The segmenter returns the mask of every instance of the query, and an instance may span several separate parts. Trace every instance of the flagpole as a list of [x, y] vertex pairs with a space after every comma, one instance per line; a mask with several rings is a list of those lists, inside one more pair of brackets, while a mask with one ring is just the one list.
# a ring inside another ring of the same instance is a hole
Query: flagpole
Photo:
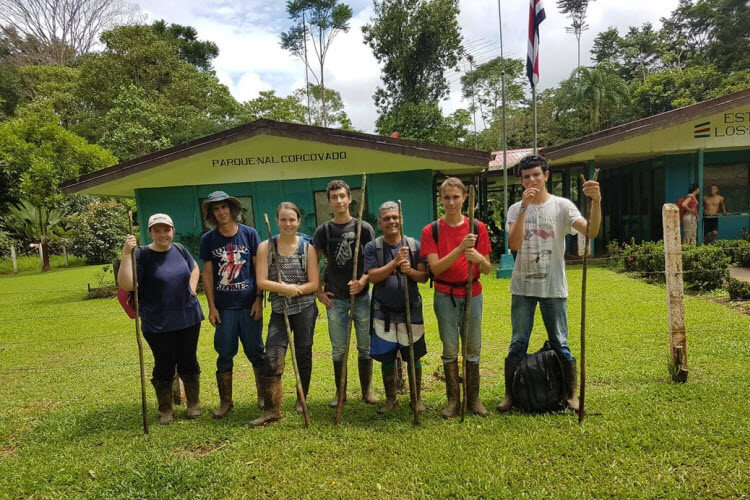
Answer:
[[536, 90], [535, 85], [532, 85], [532, 95], [533, 117], [533, 154], [537, 155], [538, 151], [537, 142], [537, 107]]
[[[501, 61], [502, 62], [501, 73], [501, 85], [502, 107], [502, 136], [503, 158], [503, 183], [504, 205], [504, 218], [507, 217], [508, 209], [508, 186], [507, 163], [507, 143], [506, 120], [506, 103], [505, 80], [505, 63], [503, 47], [502, 25], [501, 4], [501, 0], [498, 0], [498, 13]], [[504, 238], [504, 253], [509, 253], [508, 238]]]

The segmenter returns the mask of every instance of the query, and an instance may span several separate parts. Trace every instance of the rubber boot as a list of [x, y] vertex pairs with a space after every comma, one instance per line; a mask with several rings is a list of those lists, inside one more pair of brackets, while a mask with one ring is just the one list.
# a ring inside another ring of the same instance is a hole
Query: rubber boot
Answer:
[[515, 371], [521, 360], [517, 359], [505, 358], [504, 372], [505, 384], [505, 395], [502, 401], [497, 405], [496, 409], [500, 412], [506, 412], [511, 411], [513, 405], [512, 394], [512, 388]]
[[397, 394], [398, 388], [398, 369], [396, 364], [394, 364], [390, 367], [386, 367], [386, 362], [381, 365], [381, 370], [384, 388], [386, 396], [386, 403], [378, 411], [379, 413], [384, 414], [390, 413], [398, 404], [398, 398]]
[[263, 377], [262, 379], [264, 398], [264, 409], [261, 415], [256, 419], [250, 422], [250, 427], [256, 427], [263, 426], [281, 419], [281, 411], [282, 387], [281, 376], [273, 376], [271, 377]]
[[[329, 407], [336, 408], [338, 404], [338, 400], [340, 383], [341, 378], [343, 369], [343, 360], [333, 361], [334, 371], [334, 376], [336, 388], [336, 392], [334, 398], [329, 402]], [[346, 392], [344, 394], [343, 401], [346, 402]], [[344, 387], [346, 391], [346, 383], [346, 381]]]
[[579, 410], [579, 400], [577, 392], [577, 378], [576, 359], [572, 360], [562, 360], [563, 370], [564, 370], [565, 388], [565, 393], [566, 401], [570, 409], [577, 411]]
[[479, 363], [466, 362], [467, 390], [467, 410], [472, 412], [477, 415], [482, 417], [486, 417], [489, 415], [489, 411], [484, 407], [479, 396], [480, 382]]
[[459, 400], [459, 386], [458, 365], [455, 361], [444, 365], [446, 388], [446, 392], [448, 403], [445, 409], [441, 412], [441, 416], [445, 419], [448, 419], [456, 417], [458, 413], [460, 401]]
[[174, 405], [177, 406], [181, 405], [186, 398], [186, 395], [184, 385], [176, 371], [172, 380], [173, 402]]
[[406, 394], [405, 380], [404, 375], [404, 363], [400, 356], [399, 352], [396, 363], [397, 369], [397, 394]]
[[217, 373], [217, 382], [220, 399], [220, 406], [213, 414], [213, 419], [221, 419], [233, 408], [232, 393], [232, 371]]
[[365, 403], [370, 404], [377, 404], [378, 400], [374, 395], [372, 387], [373, 363], [373, 359], [358, 359], [358, 368], [360, 384], [362, 393], [362, 397]]
[[421, 413], [427, 410], [423, 403], [421, 399], [422, 381], [422, 368], [421, 363], [417, 362], [415, 366], [415, 381], [416, 385], [417, 405], [417, 411]]
[[[300, 368], [300, 379], [304, 395], [306, 401], [308, 395], [311, 376], [311, 371], [312, 367], [307, 368]], [[303, 409], [302, 402], [297, 393], [297, 400], [295, 406], [295, 411], [299, 414], [303, 414]], [[309, 413], [309, 407], [308, 410]]]
[[160, 380], [152, 379], [151, 381], [155, 389], [158, 403], [158, 413], [159, 423], [164, 425], [173, 423], [172, 390], [172, 380]]
[[253, 366], [253, 371], [254, 371], [258, 408], [262, 410], [264, 409], [264, 404], [265, 400], [264, 396], [263, 391], [264, 390], [262, 380], [263, 376], [262, 371], [262, 366]]
[[198, 372], [197, 374], [191, 375], [184, 378], [184, 383], [186, 398], [186, 403], [187, 407], [186, 416], [187, 419], [197, 419], [201, 414], [201, 409], [199, 400], [200, 384], [200, 375]]

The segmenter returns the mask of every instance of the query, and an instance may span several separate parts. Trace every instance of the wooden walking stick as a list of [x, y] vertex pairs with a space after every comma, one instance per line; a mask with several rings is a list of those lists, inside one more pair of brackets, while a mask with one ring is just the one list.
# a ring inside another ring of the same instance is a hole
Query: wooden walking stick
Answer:
[[[291, 352], [292, 363], [295, 376], [297, 393], [302, 404], [305, 427], [309, 428], [310, 420], [306, 400], [299, 373], [296, 355], [294, 339], [293, 333], [291, 329], [288, 315], [287, 298], [282, 295], [283, 303], [283, 313], [288, 340], [289, 348]], [[268, 251], [271, 252], [274, 258], [278, 282], [282, 284], [282, 279], [280, 263], [280, 254], [277, 247], [274, 244], [270, 225], [268, 215], [264, 213], [265, 222], [269, 236], [269, 246]]]
[[[348, 367], [348, 360], [353, 320], [353, 313], [356, 296], [351, 294], [348, 316], [344, 357], [338, 391], [338, 398], [336, 411], [334, 420], [334, 424], [338, 425], [341, 419], [342, 409], [346, 391], [346, 386]], [[361, 194], [355, 242], [353, 258], [353, 266], [352, 281], [357, 279], [357, 273], [363, 212], [365, 203], [366, 173], [362, 174]]]
[[[580, 386], [578, 419], [580, 425], [583, 421], [585, 413], [584, 409], [586, 373], [585, 370], [585, 334], [586, 302], [587, 270], [590, 239], [589, 234], [589, 225], [591, 214], [591, 207], [589, 204], [585, 219], [586, 221], [586, 229], [583, 259], [582, 288], [581, 295], [581, 321], [580, 334], [581, 338], [580, 365], [580, 376], [581, 374]], [[596, 181], [599, 173], [598, 167], [594, 172], [592, 180]], [[581, 172], [580, 176], [582, 183], [586, 182], [585, 178]]]
[[[142, 413], [144, 433], [148, 434], [147, 410], [145, 380], [145, 371], [143, 355], [143, 348], [140, 330], [138, 287], [135, 248], [134, 248], [131, 255], [131, 268], [132, 272], [134, 289], [135, 329], [138, 350], [140, 371], [141, 393]], [[129, 210], [129, 234], [133, 234], [133, 213]]]
[[[470, 324], [470, 316], [472, 297], [474, 264], [467, 260], [468, 273], [466, 289], [464, 320], [462, 326], [461, 342], [462, 346], [462, 381], [463, 397], [461, 403], [461, 422], [463, 422], [467, 409], [467, 393], [468, 389], [467, 372], [467, 342]], [[474, 222], [474, 205], [475, 199], [474, 184], [469, 185], [469, 234], [473, 234]]]
[[[405, 297], [406, 319], [406, 326], [408, 339], [409, 357], [409, 383], [411, 403], [413, 418], [413, 425], [420, 425], [419, 412], [417, 406], [417, 394], [418, 396], [416, 373], [413, 339], [413, 335], [411, 322], [409, 289], [408, 276], [404, 274], [402, 275]], [[400, 233], [402, 244], [402, 248], [408, 248], [408, 243], [404, 234], [403, 221], [404, 223], [401, 200], [398, 200], [399, 213]], [[397, 334], [397, 346], [398, 344], [398, 332]]]

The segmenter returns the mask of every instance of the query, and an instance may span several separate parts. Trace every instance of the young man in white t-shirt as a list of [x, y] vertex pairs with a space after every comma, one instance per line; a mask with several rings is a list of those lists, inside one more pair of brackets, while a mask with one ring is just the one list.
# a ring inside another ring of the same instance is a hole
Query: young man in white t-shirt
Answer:
[[601, 196], [598, 182], [590, 180], [583, 184], [584, 195], [592, 200], [591, 218], [588, 225], [576, 206], [570, 200], [550, 194], [546, 188], [549, 173], [547, 161], [544, 157], [534, 155], [523, 158], [515, 169], [524, 188], [521, 201], [514, 204], [508, 209], [507, 229], [509, 249], [517, 252], [510, 289], [512, 296], [511, 316], [512, 338], [505, 364], [505, 397], [496, 409], [509, 412], [513, 405], [511, 391], [513, 375], [518, 364], [526, 355], [537, 303], [538, 302], [550, 343], [562, 362], [566, 383], [566, 401], [573, 410], [578, 410], [578, 398], [576, 394], [576, 362], [567, 344], [567, 303], [568, 289], [565, 274], [565, 235], [588, 231], [589, 238], [594, 238], [598, 234], [601, 220]]

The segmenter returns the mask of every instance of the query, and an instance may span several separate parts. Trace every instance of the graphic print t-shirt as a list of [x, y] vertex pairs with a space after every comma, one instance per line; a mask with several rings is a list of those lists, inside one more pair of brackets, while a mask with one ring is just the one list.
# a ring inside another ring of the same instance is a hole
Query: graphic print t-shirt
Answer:
[[[336, 224], [331, 221], [322, 224], [316, 229], [312, 245], [317, 249], [322, 251], [326, 257], [327, 265], [325, 272], [325, 291], [334, 292], [334, 298], [345, 299], [350, 297], [347, 284], [352, 278], [354, 249], [357, 227], [357, 218], [352, 218], [349, 222], [342, 224]], [[358, 258], [357, 275], [359, 279], [364, 273], [364, 246], [375, 238], [372, 226], [367, 221], [362, 221], [360, 248]], [[369, 289], [369, 285], [360, 292], [359, 296], [367, 294]]]
[[206, 233], [201, 237], [199, 257], [205, 262], [213, 262], [215, 304], [218, 310], [250, 308], [255, 300], [257, 293], [255, 278], [255, 271], [252, 260], [256, 255], [260, 240], [257, 230], [239, 223], [237, 232], [231, 237], [224, 236], [217, 230], [213, 230]]
[[[576, 221], [583, 218], [578, 209], [570, 200], [552, 195], [544, 204], [530, 204], [526, 211], [523, 243], [516, 257], [510, 289], [511, 294], [547, 298], [566, 298], [568, 294], [564, 257], [566, 235], [578, 233], [572, 226]], [[520, 202], [509, 207], [506, 230], [510, 230], [509, 223], [515, 223], [519, 216]]]

